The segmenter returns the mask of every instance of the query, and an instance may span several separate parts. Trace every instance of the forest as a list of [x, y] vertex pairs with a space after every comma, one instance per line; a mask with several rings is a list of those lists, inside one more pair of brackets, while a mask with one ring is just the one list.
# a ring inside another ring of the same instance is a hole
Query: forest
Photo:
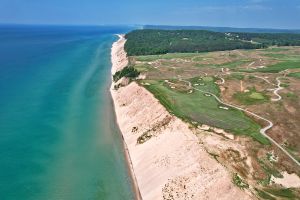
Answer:
[[204, 30], [157, 30], [146, 29], [142, 30], [135, 30], [125, 35], [127, 41], [124, 47], [129, 56], [148, 55], [153, 55], [171, 53], [190, 53], [205, 52], [229, 50], [240, 49], [254, 49], [265, 48], [272, 45], [283, 46], [300, 46], [300, 34], [284, 33], [230, 33], [216, 32]]

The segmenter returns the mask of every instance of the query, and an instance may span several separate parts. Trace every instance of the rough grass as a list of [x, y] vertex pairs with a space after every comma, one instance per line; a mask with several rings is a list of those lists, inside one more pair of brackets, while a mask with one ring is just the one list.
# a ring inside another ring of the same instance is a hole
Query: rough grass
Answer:
[[[259, 133], [260, 126], [242, 112], [238, 110], [234, 109], [225, 110], [219, 108], [220, 104], [216, 101], [214, 97], [206, 95], [198, 91], [194, 90], [192, 93], [188, 93], [189, 91], [184, 92], [181, 90], [172, 89], [169, 85], [162, 81], [151, 80], [147, 80], [146, 82], [151, 85], [144, 85], [170, 112], [179, 117], [187, 121], [194, 122], [201, 124], [206, 124], [215, 127], [221, 128], [230, 132], [234, 133], [238, 135], [248, 135], [252, 137], [256, 140], [263, 144], [270, 144], [268, 140], [264, 136]], [[213, 87], [213, 82], [209, 82], [203, 87], [210, 88], [210, 92], [219, 92], [214, 85]]]
[[259, 164], [263, 170], [265, 174], [265, 178], [258, 181], [262, 186], [268, 186], [270, 185], [271, 177], [273, 176], [277, 178], [283, 178], [282, 174], [275, 168], [273, 164], [269, 161], [268, 157], [264, 158], [259, 158], [258, 160]]
[[273, 52], [279, 52], [288, 50], [289, 49], [283, 48], [278, 48], [274, 47], [276, 48], [271, 47], [269, 48], [267, 48], [260, 51]]
[[237, 61], [228, 62], [223, 64], [217, 65], [215, 65], [219, 67], [232, 68], [230, 69], [238, 67], [247, 63], [251, 62], [251, 60], [235, 60]]
[[262, 54], [265, 56], [273, 58], [282, 59], [287, 58], [287, 55], [285, 54], [278, 54], [268, 53], [266, 54]]
[[230, 79], [243, 80], [244, 80], [245, 77], [246, 76], [241, 73], [232, 73], [231, 75], [226, 78]]
[[266, 68], [256, 69], [255, 71], [259, 72], [268, 73], [277, 73], [283, 71], [287, 69], [295, 69], [300, 68], [300, 61], [284, 61], [267, 67]]
[[135, 57], [137, 61], [148, 62], [154, 61], [160, 59], [167, 59], [165, 60], [174, 59], [190, 59], [196, 56], [202, 55], [206, 53], [167, 53], [169, 54], [155, 55], [137, 56]]

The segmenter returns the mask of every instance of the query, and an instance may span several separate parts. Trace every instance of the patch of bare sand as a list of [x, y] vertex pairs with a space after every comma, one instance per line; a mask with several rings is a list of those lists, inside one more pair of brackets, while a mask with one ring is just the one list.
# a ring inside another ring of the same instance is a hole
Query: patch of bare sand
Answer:
[[[233, 199], [251, 199], [251, 197], [244, 191], [236, 187], [232, 182], [232, 178], [227, 170], [207, 153], [197, 137], [189, 128], [190, 127], [179, 119], [169, 114], [166, 110], [150, 92], [133, 81], [132, 83], [115, 91], [112, 86], [111, 91], [114, 102], [117, 119], [120, 128], [128, 148], [134, 172], [142, 198], [146, 200], [173, 199]], [[124, 67], [126, 63], [122, 57], [126, 54], [121, 52], [124, 44], [122, 37], [114, 46], [112, 52], [113, 72]], [[141, 144], [137, 143], [139, 137], [146, 132], [151, 134], [152, 138]], [[162, 123], [166, 118], [170, 118], [167, 123]], [[164, 124], [164, 127], [157, 127], [158, 124]]]
[[271, 181], [276, 184], [282, 185], [283, 187], [290, 188], [300, 188], [300, 179], [298, 175], [296, 174], [288, 174], [287, 172], [283, 172], [283, 174], [282, 172], [283, 178], [277, 178], [272, 176]]
[[112, 70], [112, 74], [116, 74], [114, 73], [122, 69], [128, 65], [128, 63], [127, 54], [124, 49], [124, 46], [126, 42], [125, 35], [123, 35], [119, 34], [119, 40], [113, 44], [111, 51]]

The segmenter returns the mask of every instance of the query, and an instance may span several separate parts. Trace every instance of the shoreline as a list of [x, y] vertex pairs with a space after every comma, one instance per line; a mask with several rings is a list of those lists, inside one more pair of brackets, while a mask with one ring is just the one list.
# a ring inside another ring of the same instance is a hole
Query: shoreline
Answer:
[[[125, 140], [119, 125], [117, 121], [117, 115], [113, 97], [112, 95], [113, 81], [112, 77], [115, 72], [113, 67], [112, 66], [111, 73], [111, 84], [109, 88], [109, 94], [111, 102], [112, 107], [114, 111], [114, 117], [117, 127], [118, 134], [120, 134], [121, 140], [123, 148], [123, 151], [125, 158], [127, 166], [127, 169], [131, 180], [133, 192], [134, 192], [134, 196], [136, 200], [142, 200], [142, 198], [138, 185], [134, 171], [134, 170], [128, 147]], [[119, 37], [118, 41], [114, 42], [112, 47], [111, 54], [111, 59], [113, 60], [113, 51], [114, 45], [118, 45], [116, 44], [121, 40], [123, 36], [119, 34], [116, 35]], [[112, 63], [112, 65], [114, 65], [113, 61]]]
[[[127, 154], [127, 160], [133, 176], [133, 182], [137, 196], [141, 199], [147, 200], [158, 199], [223, 199], [229, 200], [234, 196], [238, 199], [244, 200], [253, 199], [249, 193], [240, 189], [233, 184], [231, 175], [226, 168], [216, 161], [205, 149], [204, 145], [200, 142], [198, 137], [189, 127], [189, 125], [178, 118], [170, 114], [150, 92], [134, 81], [118, 89], [114, 89], [114, 83], [113, 81], [110, 90], [113, 101], [117, 123], [124, 142], [124, 148]], [[123, 35], [119, 35], [119, 40], [113, 44], [112, 51], [112, 74], [127, 66], [128, 60], [124, 47], [126, 41]], [[137, 141], [144, 133], [151, 134], [151, 138], [139, 144]]]
[[[141, 194], [139, 189], [137, 181], [135, 175], [129, 151], [127, 145], [125, 141], [122, 133], [118, 124], [118, 123], [115, 124], [118, 126], [116, 126], [119, 136], [120, 134], [123, 151], [124, 154], [127, 167], [128, 175], [129, 173], [130, 180], [132, 184], [132, 188], [134, 193], [134, 196], [136, 200], [142, 200]], [[111, 105], [115, 112], [115, 107], [111, 93], [110, 94]], [[113, 116], [115, 121], [117, 122], [117, 119], [116, 114], [114, 111]]]

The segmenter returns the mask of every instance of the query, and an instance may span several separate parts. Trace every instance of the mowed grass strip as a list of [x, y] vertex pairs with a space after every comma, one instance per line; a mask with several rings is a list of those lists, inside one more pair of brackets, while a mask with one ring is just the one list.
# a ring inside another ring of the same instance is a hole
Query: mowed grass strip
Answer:
[[[263, 144], [271, 144], [264, 136], [259, 133], [260, 126], [242, 112], [236, 109], [229, 108], [228, 110], [222, 109], [219, 107], [224, 105], [221, 105], [216, 101], [214, 97], [206, 95], [200, 92], [195, 90], [190, 94], [190, 91], [184, 92], [181, 90], [176, 90], [176, 86], [172, 88], [167, 83], [163, 81], [152, 80], [148, 80], [143, 82], [148, 84], [143, 86], [150, 91], [166, 108], [170, 112], [186, 121], [193, 122], [197, 122], [200, 124], [205, 124], [209, 125], [213, 127], [221, 128], [229, 132], [239, 135], [246, 135], [250, 136], [256, 140]], [[216, 90], [212, 87], [209, 87], [213, 90]], [[206, 84], [206, 88], [208, 87]]]

